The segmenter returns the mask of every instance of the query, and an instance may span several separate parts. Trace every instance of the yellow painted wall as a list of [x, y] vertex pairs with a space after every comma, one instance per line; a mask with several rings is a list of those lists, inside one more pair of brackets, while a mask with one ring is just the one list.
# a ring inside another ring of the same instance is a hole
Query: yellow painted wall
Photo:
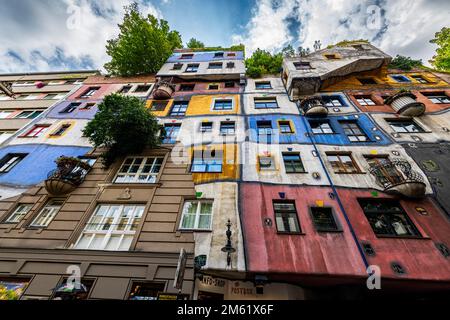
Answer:
[[[172, 99], [167, 101], [169, 102], [168, 103], [164, 111], [152, 111], [153, 114], [157, 117], [166, 117], [169, 113], [172, 107], [173, 103], [174, 100]], [[162, 100], [147, 100], [146, 105], [147, 108], [151, 110], [152, 106], [153, 101], [154, 101], [158, 102]]]
[[[203, 95], [193, 96], [190, 101], [189, 106], [187, 110], [186, 116], [209, 115], [223, 115], [240, 114], [240, 100], [239, 95], [230, 95], [224, 94], [226, 95]], [[213, 103], [215, 99], [228, 99], [233, 97], [234, 101], [234, 109], [230, 111], [213, 111]]]
[[217, 144], [215, 145], [201, 146], [197, 146], [189, 148], [189, 155], [190, 163], [192, 163], [194, 151], [206, 150], [208, 148], [223, 152], [222, 173], [193, 173], [193, 179], [195, 184], [208, 183], [206, 182], [229, 180], [234, 180], [239, 179], [240, 174], [239, 169], [239, 159], [238, 146], [234, 144]]

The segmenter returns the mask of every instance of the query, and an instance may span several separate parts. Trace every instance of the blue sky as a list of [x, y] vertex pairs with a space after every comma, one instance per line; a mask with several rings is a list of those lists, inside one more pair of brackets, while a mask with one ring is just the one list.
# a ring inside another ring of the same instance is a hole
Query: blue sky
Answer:
[[[346, 39], [367, 38], [390, 55], [401, 54], [428, 61], [433, 55], [435, 48], [429, 41], [443, 26], [449, 26], [450, 16], [450, 4], [448, 0], [138, 0], [142, 11], [168, 20], [172, 28], [181, 32], [185, 44], [192, 36], [211, 46], [245, 43], [248, 55], [258, 47], [274, 52], [291, 43], [295, 46], [312, 47], [315, 40], [320, 40], [324, 46]], [[85, 69], [90, 68], [101, 69], [108, 58], [105, 52], [105, 41], [116, 36], [123, 13], [123, 7], [132, 0], [0, 0], [0, 25], [2, 32], [0, 38], [0, 73], [14, 72]]]

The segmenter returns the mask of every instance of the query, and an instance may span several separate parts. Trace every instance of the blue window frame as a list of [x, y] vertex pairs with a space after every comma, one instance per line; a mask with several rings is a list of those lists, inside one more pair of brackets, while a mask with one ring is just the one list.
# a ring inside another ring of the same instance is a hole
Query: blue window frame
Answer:
[[255, 105], [255, 109], [271, 109], [278, 108], [277, 98], [255, 98], [254, 101]]
[[189, 102], [185, 101], [181, 101], [179, 102], [175, 102], [173, 106], [171, 111], [170, 116], [180, 117], [181, 116], [185, 116], [188, 106]]
[[408, 83], [412, 81], [407, 77], [403, 75], [390, 75], [392, 79], [393, 79], [397, 82], [402, 83]]
[[194, 151], [192, 164], [191, 168], [191, 172], [196, 173], [222, 173], [222, 152], [214, 150], [201, 150], [199, 151]]
[[214, 101], [214, 110], [219, 110], [217, 111], [226, 110], [232, 110], [233, 108], [233, 103], [232, 99], [219, 99]]
[[180, 124], [167, 124], [164, 126], [165, 132], [165, 136], [163, 140], [163, 143], [166, 144], [175, 144], [178, 137], [178, 136], [181, 126]]

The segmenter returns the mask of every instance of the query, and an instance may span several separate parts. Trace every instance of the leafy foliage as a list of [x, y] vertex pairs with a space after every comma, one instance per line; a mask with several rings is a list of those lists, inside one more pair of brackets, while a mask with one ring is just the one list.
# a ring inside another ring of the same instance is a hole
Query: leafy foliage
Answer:
[[283, 55], [280, 53], [272, 55], [270, 52], [263, 50], [257, 49], [250, 58], [246, 59], [245, 63], [247, 70], [247, 75], [253, 78], [257, 78], [267, 74], [276, 74], [282, 71], [282, 67]]
[[392, 61], [389, 66], [389, 68], [395, 69], [399, 69], [405, 71], [409, 71], [413, 69], [413, 68], [417, 68], [422, 66], [422, 60], [414, 60], [409, 57], [401, 56], [402, 55], [397, 55]]
[[355, 40], [344, 40], [337, 43], [333, 45], [330, 45], [326, 48], [330, 48], [336, 46], [345, 47], [351, 45], [357, 44], [359, 43], [363, 43], [370, 44], [370, 41], [366, 39], [359, 39]]
[[282, 53], [284, 57], [294, 57], [295, 55], [295, 50], [291, 44], [289, 44], [289, 45], [285, 47], [282, 49]]
[[187, 44], [187, 47], [192, 49], [199, 48], [203, 48], [205, 47], [204, 43], [194, 38], [191, 38]]
[[152, 73], [156, 73], [170, 56], [175, 48], [179, 48], [182, 46], [181, 35], [176, 31], [171, 31], [167, 21], [158, 19], [151, 15], [145, 17], [141, 14], [137, 3], [133, 3], [125, 8], [125, 14], [122, 24], [119, 25], [120, 33], [118, 37], [114, 39], [108, 40], [106, 47], [107, 53], [111, 58], [111, 61], [105, 64], [105, 69], [113, 75], [129, 76]]
[[0, 301], [16, 300], [19, 300], [20, 294], [20, 292], [14, 290], [10, 290], [8, 289], [4, 286], [0, 285]]
[[436, 33], [434, 39], [429, 42], [436, 44], [438, 47], [436, 50], [436, 54], [430, 62], [433, 66], [442, 71], [450, 71], [450, 27], [445, 27], [441, 29], [441, 31]]
[[104, 101], [99, 106], [99, 111], [96, 115], [93, 120], [88, 123], [83, 132], [96, 147], [106, 148], [106, 150], [102, 155], [103, 164], [108, 167], [112, 164], [117, 157], [133, 154], [141, 153], [146, 147], [155, 148], [160, 144], [161, 140], [158, 134], [160, 128], [155, 117], [147, 109], [144, 102], [135, 97], [124, 96], [117, 94], [113, 94], [105, 97]]

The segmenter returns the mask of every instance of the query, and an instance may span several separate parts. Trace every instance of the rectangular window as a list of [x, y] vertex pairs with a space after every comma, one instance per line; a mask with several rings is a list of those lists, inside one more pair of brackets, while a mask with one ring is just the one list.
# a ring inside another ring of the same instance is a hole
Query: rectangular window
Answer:
[[321, 207], [312, 207], [311, 209], [311, 213], [316, 230], [320, 232], [328, 232], [339, 231], [339, 228], [337, 224], [331, 208]]
[[412, 120], [396, 120], [390, 119], [392, 120], [386, 120], [386, 121], [395, 132], [400, 133], [420, 133], [425, 131]]
[[0, 144], [2, 143], [11, 137], [15, 134], [15, 131], [7, 131], [1, 130], [0, 133]]
[[70, 103], [68, 106], [61, 111], [59, 112], [62, 113], [71, 113], [75, 111], [81, 104], [82, 103]]
[[179, 91], [185, 92], [194, 91], [195, 85], [196, 84], [181, 84], [179, 88]]
[[313, 134], [332, 134], [335, 132], [334, 131], [329, 122], [329, 121], [324, 120], [322, 121], [316, 120], [318, 121], [311, 121], [310, 119], [309, 123]]
[[376, 82], [375, 78], [370, 77], [368, 78], [358, 78], [358, 80], [361, 84], [366, 85], [373, 85], [377, 84], [377, 80]]
[[344, 105], [341, 98], [338, 96], [322, 96], [322, 99], [326, 107], [343, 107]]
[[220, 130], [220, 134], [223, 135], [234, 135], [235, 133], [235, 122], [228, 121], [226, 122], [221, 122]]
[[42, 136], [44, 133], [49, 127], [49, 125], [35, 125], [33, 128], [24, 135], [21, 137], [32, 138], [36, 138]]
[[80, 109], [80, 110], [84, 110], [84, 111], [92, 109], [96, 104], [97, 103], [87, 103], [85, 106]]
[[327, 157], [335, 173], [360, 173], [360, 171], [352, 157], [350, 153], [327, 153]]
[[151, 85], [138, 85], [135, 90], [134, 93], [145, 93], [149, 91], [151, 87]]
[[258, 142], [261, 143], [266, 143], [270, 144], [272, 140], [272, 138], [273, 130], [271, 121], [257, 121], [257, 130]]
[[5, 173], [9, 172], [19, 163], [28, 155], [26, 154], [7, 154], [7, 155], [3, 157], [0, 161], [0, 173]]
[[162, 143], [165, 144], [175, 144], [177, 141], [179, 133], [181, 128], [181, 124], [166, 124], [165, 126], [164, 124], [165, 135]]
[[446, 94], [445, 92], [422, 92], [421, 94], [428, 98], [430, 101], [436, 104], [450, 104], [450, 99]]
[[49, 226], [49, 225], [57, 214], [65, 201], [59, 199], [55, 199], [49, 201], [36, 217], [30, 225], [30, 227], [40, 228], [44, 228]]
[[223, 63], [221, 62], [215, 62], [213, 63], [209, 63], [208, 69], [222, 69], [223, 67]]
[[140, 282], [133, 282], [128, 300], [143, 301], [153, 301], [158, 299], [159, 293], [163, 293], [165, 288], [165, 284], [163, 283]]
[[233, 62], [227, 62], [226, 67], [229, 69], [233, 69], [235, 67], [235, 63]]
[[190, 73], [196, 73], [198, 71], [199, 65], [200, 64], [188, 64], [186, 69], [185, 72]]
[[282, 134], [293, 134], [294, 132], [290, 121], [278, 121], [278, 123], [281, 135]]
[[224, 52], [218, 52], [214, 54], [214, 58], [223, 58], [224, 56]]
[[173, 69], [171, 70], [181, 70], [183, 68], [183, 64], [179, 63], [175, 63], [173, 66]]
[[286, 173], [304, 173], [306, 172], [299, 153], [283, 153], [282, 155]]
[[294, 62], [294, 66], [296, 69], [297, 70], [307, 70], [312, 69], [310, 62]]
[[411, 75], [412, 78], [416, 81], [420, 83], [425, 84], [426, 84], [430, 82], [423, 77], [424, 76], [418, 75]]
[[277, 229], [279, 233], [300, 233], [301, 231], [299, 223], [298, 218], [296, 207], [294, 202], [290, 202], [286, 201], [281, 202], [273, 202], [275, 217], [276, 221]]
[[209, 84], [208, 86], [208, 90], [219, 90], [219, 85], [217, 84]]
[[64, 124], [60, 126], [56, 131], [51, 134], [51, 136], [62, 136], [71, 126], [71, 124]]
[[151, 111], [164, 111], [166, 108], [169, 102], [167, 101], [153, 101], [151, 105]]
[[85, 227], [81, 236], [74, 247], [75, 249], [88, 250], [123, 251], [129, 250], [139, 225], [142, 219], [145, 208], [143, 205], [106, 205], [98, 205], [95, 212]]
[[9, 117], [14, 111], [10, 110], [3, 110], [1, 111], [0, 112], [0, 119], [4, 119]]
[[202, 122], [200, 127], [200, 131], [203, 132], [212, 132], [213, 124], [212, 122]]
[[170, 115], [171, 116], [176, 117], [180, 117], [185, 116], [188, 106], [189, 102], [185, 101], [177, 101], [179, 102], [174, 102]]
[[261, 171], [272, 171], [276, 170], [276, 166], [274, 158], [270, 156], [260, 156], [258, 157], [259, 169]]
[[191, 172], [196, 173], [222, 173], [222, 168], [223, 156], [222, 151], [218, 151], [214, 150], [198, 150], [194, 151], [193, 155], [193, 159], [191, 168]]
[[254, 98], [254, 102], [256, 110], [257, 109], [271, 109], [278, 108], [277, 98]]
[[29, 204], [19, 204], [14, 211], [5, 221], [5, 223], [19, 223], [31, 209], [33, 205]]
[[213, 201], [186, 201], [183, 207], [183, 212], [181, 222], [180, 229], [187, 230], [211, 230], [212, 225], [212, 219]]
[[44, 98], [44, 100], [53, 100], [57, 98], [58, 94], [53, 94], [54, 93], [50, 94], [47, 94]]
[[256, 82], [255, 84], [255, 88], [258, 90], [272, 89], [271, 82], [269, 81], [265, 81], [261, 82]]
[[390, 75], [392, 79], [393, 79], [397, 82], [402, 83], [408, 83], [412, 81], [407, 77], [403, 75]]
[[361, 128], [356, 121], [339, 121], [339, 122], [342, 127], [350, 142], [365, 142], [370, 141], [368, 137]]
[[359, 202], [372, 228], [376, 235], [381, 236], [404, 237], [421, 237], [419, 232], [402, 207], [398, 201], [385, 199], [360, 199]]
[[235, 86], [235, 82], [229, 81], [227, 82], [225, 82], [225, 88], [234, 88]]
[[130, 85], [125, 85], [127, 86], [123, 86], [121, 90], [120, 89], [119, 93], [124, 94], [129, 93], [132, 88], [132, 86]]
[[194, 56], [194, 54], [182, 54], [180, 58], [180, 59], [187, 60], [192, 59]]
[[214, 110], [219, 111], [229, 110], [233, 110], [233, 100], [231, 99], [219, 99], [214, 101]]
[[16, 116], [14, 117], [17, 119], [34, 119], [36, 118], [44, 112], [40, 110], [28, 110], [22, 112]]
[[382, 185], [386, 186], [393, 185], [397, 185], [401, 183], [405, 180], [402, 174], [397, 170], [395, 166], [391, 164], [390, 158], [386, 155], [379, 155], [377, 156], [369, 155], [365, 157], [367, 162], [371, 168], [377, 167], [379, 170], [374, 171], [377, 179]]
[[91, 87], [87, 89], [79, 98], [85, 99], [90, 98], [95, 94], [96, 94], [97, 91], [100, 90], [100, 87]]
[[130, 157], [125, 160], [118, 172], [116, 177], [114, 181], [116, 183], [137, 183], [141, 184], [156, 183], [158, 175], [161, 169], [163, 162], [164, 158], [160, 157]]
[[374, 102], [370, 96], [355, 96], [356, 99], [359, 105], [364, 106], [373, 106], [377, 104]]

